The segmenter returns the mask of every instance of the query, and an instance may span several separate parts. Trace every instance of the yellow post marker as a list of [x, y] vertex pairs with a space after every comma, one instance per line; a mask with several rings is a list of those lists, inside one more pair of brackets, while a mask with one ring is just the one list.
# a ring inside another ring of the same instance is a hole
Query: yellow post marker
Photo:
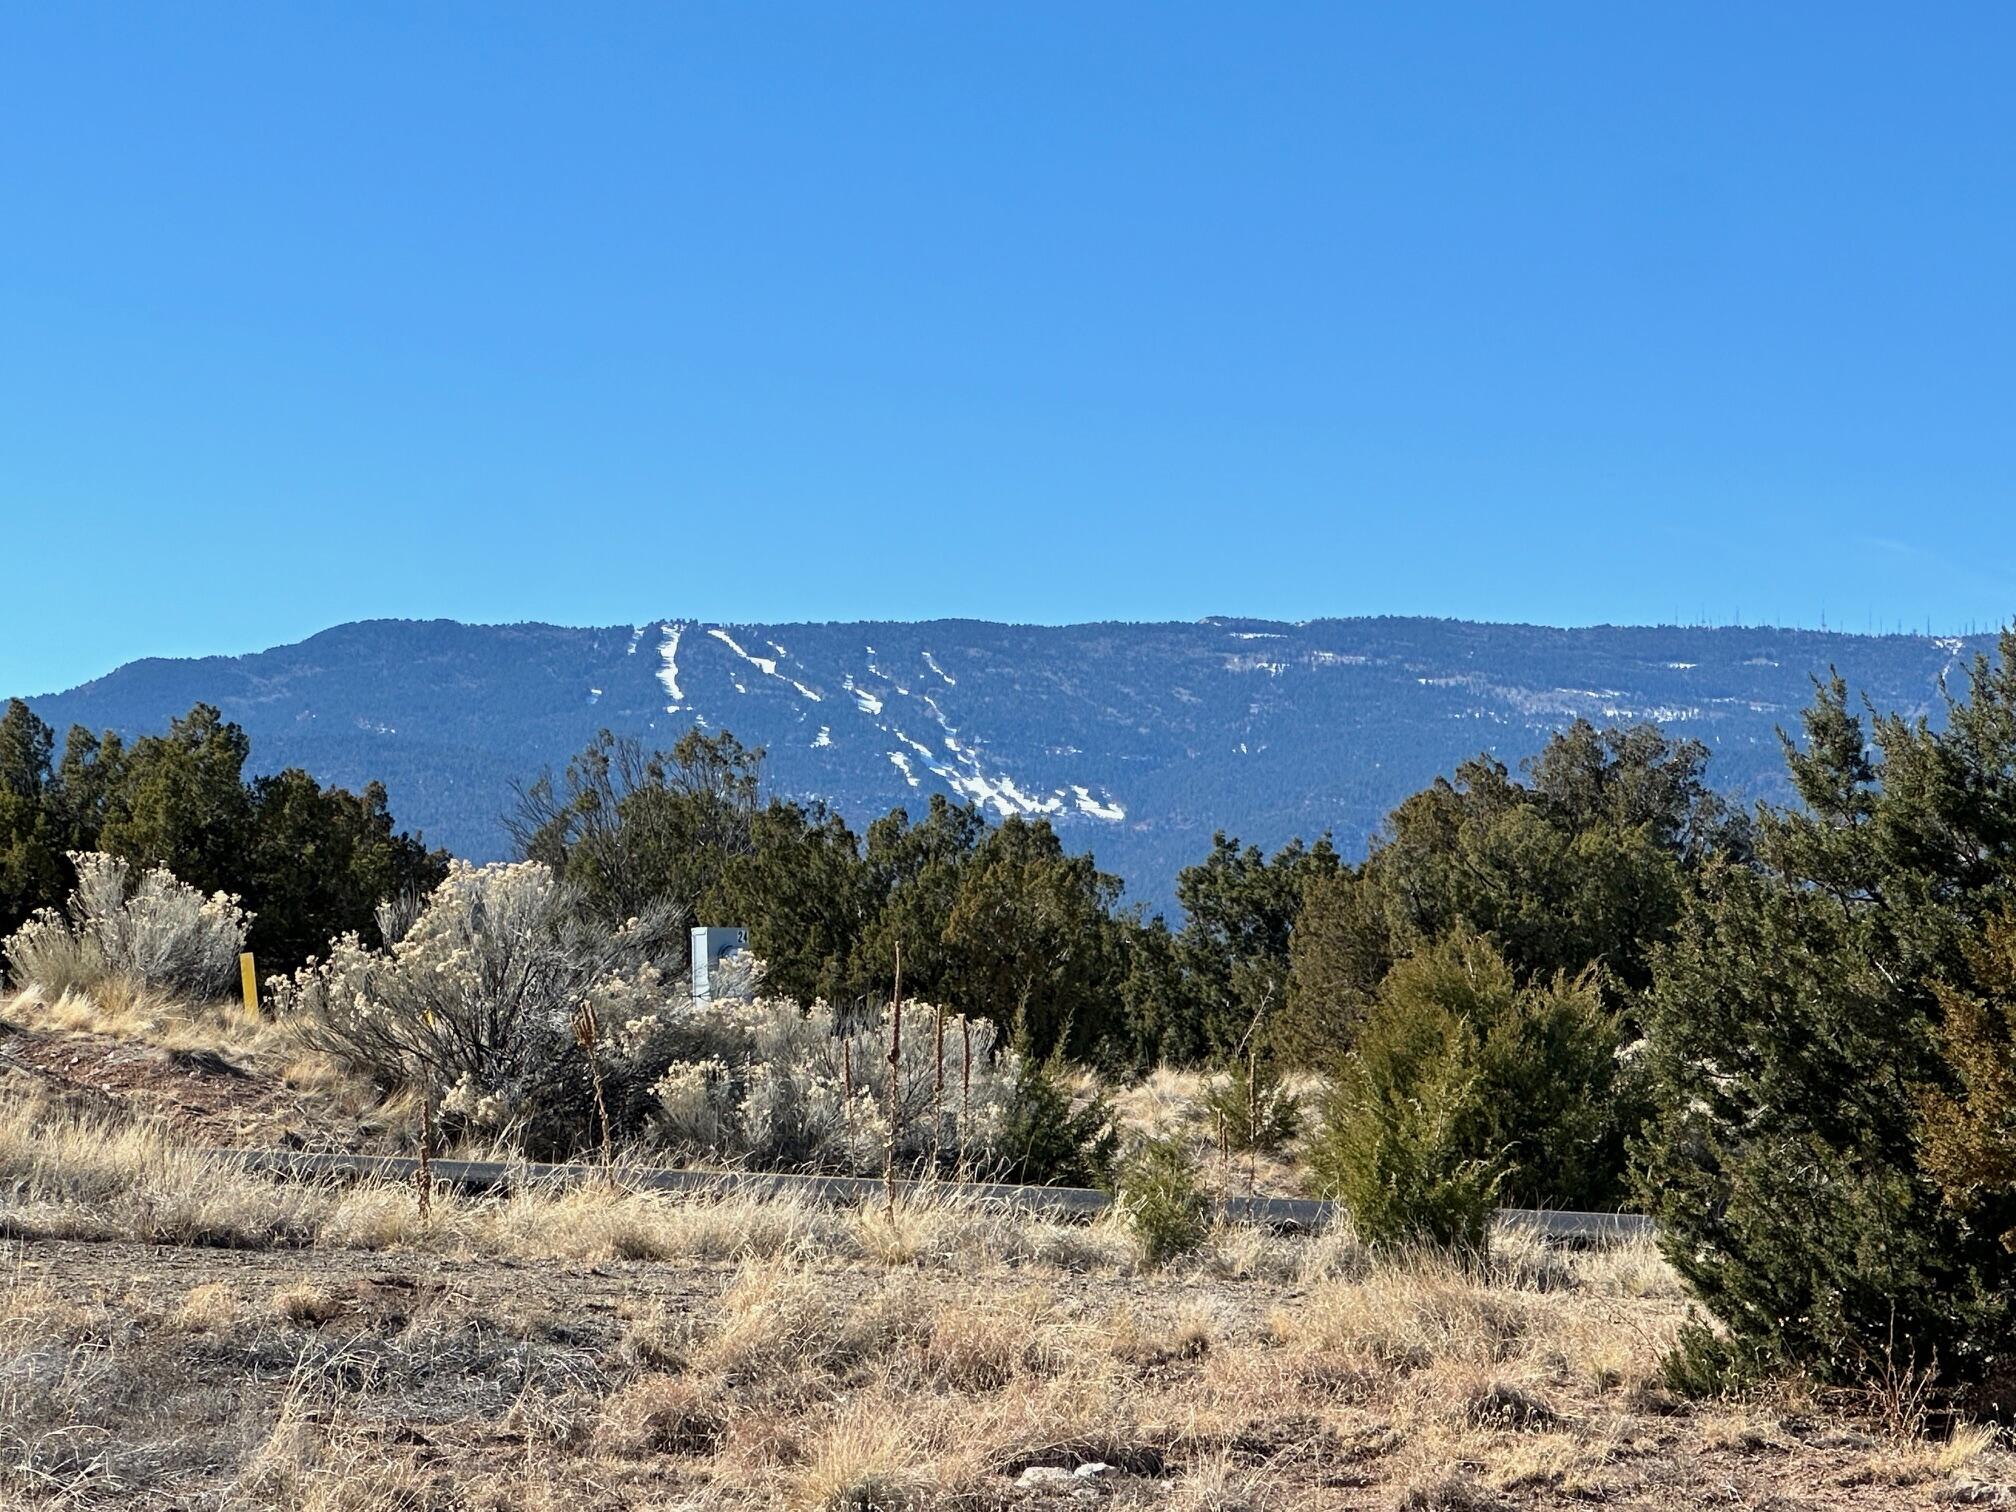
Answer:
[[252, 953], [247, 952], [240, 955], [241, 987], [245, 1007], [248, 1013], [256, 1016], [259, 1011], [259, 1003], [257, 979], [254, 957]]

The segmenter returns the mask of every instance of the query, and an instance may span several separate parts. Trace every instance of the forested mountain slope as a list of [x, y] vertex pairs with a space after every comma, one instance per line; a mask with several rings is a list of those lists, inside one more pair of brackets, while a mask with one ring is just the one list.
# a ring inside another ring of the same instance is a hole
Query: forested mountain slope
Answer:
[[1198, 623], [1018, 626], [972, 621], [733, 625], [675, 620], [601, 628], [382, 621], [341, 625], [299, 643], [240, 657], [137, 661], [78, 688], [29, 700], [49, 723], [146, 733], [201, 699], [248, 729], [260, 770], [296, 765], [344, 786], [384, 780], [400, 823], [475, 859], [502, 855], [513, 784], [563, 762], [603, 726], [666, 746], [695, 724], [765, 746], [773, 791], [825, 799], [855, 823], [939, 791], [975, 800], [991, 813], [1047, 814], [1073, 848], [1090, 848], [1150, 906], [1167, 906], [1176, 870], [1201, 856], [1218, 827], [1267, 846], [1327, 829], [1354, 855], [1393, 803], [1482, 749], [1514, 764], [1578, 714], [1599, 723], [1649, 719], [1710, 746], [1715, 783], [1740, 795], [1783, 792], [1778, 728], [1794, 728], [1815, 677], [1834, 665], [1880, 708], [1937, 713], [1941, 675], [1962, 679], [1973, 652], [1992, 641], [1746, 628], [1552, 628], [1389, 617], [1291, 623], [1217, 618]]

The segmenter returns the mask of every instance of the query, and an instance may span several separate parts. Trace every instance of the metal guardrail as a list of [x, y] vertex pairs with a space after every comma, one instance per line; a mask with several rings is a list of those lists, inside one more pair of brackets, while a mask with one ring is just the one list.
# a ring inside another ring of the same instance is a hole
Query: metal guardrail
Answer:
[[[804, 1197], [821, 1204], [844, 1206], [880, 1201], [888, 1188], [876, 1178], [741, 1172], [714, 1172], [619, 1167], [617, 1174], [625, 1187], [696, 1196], [751, 1195]], [[899, 1197], [955, 1197], [982, 1206], [1091, 1218], [1112, 1205], [1109, 1194], [1093, 1189], [989, 1183], [901, 1180], [895, 1183]], [[319, 1153], [253, 1149], [217, 1149], [209, 1154], [252, 1172], [293, 1180], [348, 1177], [411, 1181], [419, 1174], [419, 1160], [409, 1157]], [[475, 1193], [576, 1184], [605, 1179], [608, 1173], [596, 1165], [437, 1160], [429, 1162], [433, 1181]], [[1616, 1241], [1651, 1236], [1654, 1224], [1644, 1215], [1499, 1208], [1499, 1223], [1563, 1241]], [[1339, 1209], [1330, 1202], [1301, 1198], [1231, 1197], [1217, 1200], [1219, 1215], [1228, 1222], [1284, 1230], [1316, 1230], [1328, 1225]]]

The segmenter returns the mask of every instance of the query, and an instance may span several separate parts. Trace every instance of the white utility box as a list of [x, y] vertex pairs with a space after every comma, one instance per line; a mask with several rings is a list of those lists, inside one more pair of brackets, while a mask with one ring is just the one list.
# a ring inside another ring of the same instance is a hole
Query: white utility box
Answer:
[[724, 960], [742, 953], [747, 946], [747, 929], [738, 927], [696, 926], [690, 930], [691, 952], [691, 994], [696, 1001], [709, 1001], [719, 992], [727, 992], [723, 976], [734, 976], [717, 969]]

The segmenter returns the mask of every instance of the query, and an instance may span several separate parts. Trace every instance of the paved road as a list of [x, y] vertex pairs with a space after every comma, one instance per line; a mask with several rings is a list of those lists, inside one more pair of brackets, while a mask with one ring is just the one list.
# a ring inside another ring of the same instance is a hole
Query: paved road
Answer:
[[[620, 1175], [627, 1186], [674, 1193], [795, 1195], [842, 1207], [881, 1199], [886, 1186], [878, 1179], [831, 1176], [623, 1168]], [[342, 1176], [411, 1181], [418, 1172], [418, 1160], [405, 1157], [307, 1153], [278, 1150], [217, 1150], [211, 1154], [257, 1172], [298, 1180]], [[1002, 1184], [898, 1181], [899, 1195], [926, 1194], [1021, 1210], [1091, 1216], [1110, 1206], [1110, 1195], [1093, 1189]], [[488, 1191], [527, 1185], [570, 1185], [603, 1177], [600, 1166], [439, 1160], [432, 1162], [433, 1180], [467, 1190]], [[1499, 1222], [1563, 1240], [1620, 1240], [1650, 1235], [1652, 1220], [1637, 1214], [1499, 1209]], [[1336, 1210], [1332, 1203], [1300, 1198], [1234, 1198], [1219, 1199], [1220, 1215], [1229, 1221], [1279, 1229], [1316, 1229], [1328, 1224]]]

